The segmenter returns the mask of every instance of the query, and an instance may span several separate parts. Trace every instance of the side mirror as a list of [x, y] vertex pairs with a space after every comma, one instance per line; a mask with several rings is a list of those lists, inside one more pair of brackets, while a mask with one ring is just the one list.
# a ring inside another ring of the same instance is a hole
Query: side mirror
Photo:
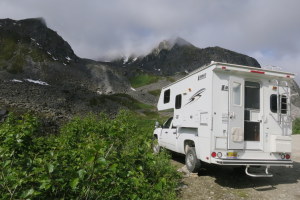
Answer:
[[155, 128], [156, 128], [160, 127], [160, 125], [158, 121], [156, 121], [155, 124]]

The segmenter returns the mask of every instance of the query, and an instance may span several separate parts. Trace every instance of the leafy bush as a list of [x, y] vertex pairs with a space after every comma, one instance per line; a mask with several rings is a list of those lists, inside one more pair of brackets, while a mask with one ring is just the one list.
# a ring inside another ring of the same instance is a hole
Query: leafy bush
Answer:
[[293, 134], [300, 134], [300, 118], [296, 118], [293, 122]]
[[36, 118], [26, 114], [20, 118], [9, 116], [5, 122], [0, 125], [0, 198], [5, 199], [174, 199], [176, 195], [174, 190], [180, 177], [176, 171], [169, 163], [168, 155], [163, 152], [158, 155], [154, 155], [151, 150], [152, 136], [150, 126], [145, 126], [145, 121], [137, 118], [128, 112], [122, 111], [114, 120], [110, 119], [104, 114], [98, 116], [92, 115], [82, 118], [75, 118], [63, 127], [59, 135], [45, 136], [38, 136], [39, 124]]

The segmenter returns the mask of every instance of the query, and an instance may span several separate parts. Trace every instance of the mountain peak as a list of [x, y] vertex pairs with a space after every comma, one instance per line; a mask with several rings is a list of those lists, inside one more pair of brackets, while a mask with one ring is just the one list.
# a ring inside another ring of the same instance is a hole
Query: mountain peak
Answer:
[[191, 43], [180, 37], [176, 37], [178, 38], [175, 38], [173, 43], [174, 45], [183, 46], [193, 46]]
[[158, 47], [154, 48], [152, 52], [156, 55], [158, 55], [159, 54], [161, 50], [170, 50], [175, 46], [193, 46], [192, 44], [180, 37], [175, 37], [177, 38], [172, 38], [167, 40], [163, 40], [163, 41], [159, 43]]

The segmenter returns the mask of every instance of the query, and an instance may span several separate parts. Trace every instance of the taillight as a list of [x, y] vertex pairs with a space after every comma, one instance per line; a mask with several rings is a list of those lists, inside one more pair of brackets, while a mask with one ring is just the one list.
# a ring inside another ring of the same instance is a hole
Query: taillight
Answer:
[[288, 159], [290, 159], [290, 155], [288, 154], [286, 154], [285, 158]]
[[220, 152], [218, 152], [217, 155], [218, 158], [221, 158], [222, 157], [222, 153]]
[[215, 158], [217, 154], [215, 153], [217, 152], [212, 152], [211, 155], [214, 159]]
[[281, 154], [281, 159], [285, 159], [285, 154]]

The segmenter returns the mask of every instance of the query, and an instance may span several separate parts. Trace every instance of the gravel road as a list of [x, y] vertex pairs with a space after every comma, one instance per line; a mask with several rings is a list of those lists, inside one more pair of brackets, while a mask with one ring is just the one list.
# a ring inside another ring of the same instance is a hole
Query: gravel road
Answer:
[[[253, 178], [245, 175], [244, 171], [233, 170], [232, 168], [222, 166], [208, 165], [203, 167], [198, 174], [193, 174], [183, 179], [180, 195], [180, 199], [185, 200], [208, 199], [276, 199], [300, 199], [300, 135], [293, 135], [293, 149], [292, 158], [294, 162], [293, 168], [277, 167], [271, 167], [269, 171], [274, 175], [272, 178]], [[184, 158], [179, 156], [174, 156], [172, 160], [173, 164], [180, 169], [184, 169]]]

